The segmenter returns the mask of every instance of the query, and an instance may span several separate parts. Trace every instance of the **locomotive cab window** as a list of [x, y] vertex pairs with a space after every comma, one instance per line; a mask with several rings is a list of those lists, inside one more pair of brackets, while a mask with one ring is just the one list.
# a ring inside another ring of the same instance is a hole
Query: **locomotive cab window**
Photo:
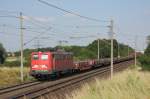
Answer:
[[48, 60], [48, 55], [47, 54], [43, 54], [42, 56], [41, 54], [41, 60]]
[[34, 54], [33, 57], [34, 60], [38, 60], [39, 58], [37, 54]]

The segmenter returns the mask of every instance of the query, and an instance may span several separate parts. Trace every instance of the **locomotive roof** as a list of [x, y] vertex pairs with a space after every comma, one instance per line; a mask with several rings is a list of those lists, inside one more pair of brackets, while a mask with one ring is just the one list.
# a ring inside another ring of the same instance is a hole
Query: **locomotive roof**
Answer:
[[47, 51], [45, 52], [32, 52], [33, 54], [36, 53], [34, 54], [39, 53], [46, 53], [59, 54], [68, 54], [72, 55], [74, 53], [70, 52], [58, 51], [53, 52]]
[[57, 54], [74, 54], [71, 52], [52, 52], [50, 53]]

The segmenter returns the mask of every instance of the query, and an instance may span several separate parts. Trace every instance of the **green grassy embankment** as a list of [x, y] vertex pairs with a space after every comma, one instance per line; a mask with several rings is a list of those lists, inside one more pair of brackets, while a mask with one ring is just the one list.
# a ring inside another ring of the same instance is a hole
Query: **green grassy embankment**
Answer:
[[105, 80], [96, 79], [91, 83], [90, 83], [83, 85], [81, 89], [79, 90], [74, 91], [71, 95], [67, 96], [68, 98], [69, 99], [150, 99], [150, 72], [144, 72], [140, 71], [133, 69], [135, 70], [127, 70], [123, 72], [119, 73], [114, 76], [112, 80], [108, 80], [104, 79]]
[[[21, 83], [20, 80], [20, 68], [18, 67], [1, 67], [0, 70], [0, 87], [4, 87], [16, 84]], [[24, 67], [24, 81], [29, 81], [33, 79], [34, 78], [29, 77], [29, 68], [25, 67]]]

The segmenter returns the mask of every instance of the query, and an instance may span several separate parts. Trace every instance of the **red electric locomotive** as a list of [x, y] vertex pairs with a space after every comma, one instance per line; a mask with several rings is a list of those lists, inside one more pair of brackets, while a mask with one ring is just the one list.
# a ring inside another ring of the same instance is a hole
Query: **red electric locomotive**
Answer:
[[32, 56], [31, 59], [31, 69], [30, 73], [33, 77], [38, 78], [43, 78], [47, 77], [45, 78], [52, 76], [57, 76], [61, 73], [72, 72], [73, 68], [74, 68], [73, 63], [73, 54], [69, 52], [65, 52], [60, 51], [56, 52], [34, 52], [30, 55]]
[[[82, 71], [89, 70], [93, 68], [109, 65], [110, 65], [110, 58], [108, 58], [97, 60], [98, 59], [87, 60], [75, 62], [73, 60], [73, 54], [69, 52], [58, 51], [56, 52], [33, 52], [31, 55], [31, 65], [30, 74], [34, 77], [38, 79], [43, 79], [51, 77], [57, 77], [61, 74], [66, 73], [70, 73], [78, 71]], [[118, 58], [114, 58], [114, 63], [117, 63], [131, 59], [135, 58], [132, 56], [129, 57]]]

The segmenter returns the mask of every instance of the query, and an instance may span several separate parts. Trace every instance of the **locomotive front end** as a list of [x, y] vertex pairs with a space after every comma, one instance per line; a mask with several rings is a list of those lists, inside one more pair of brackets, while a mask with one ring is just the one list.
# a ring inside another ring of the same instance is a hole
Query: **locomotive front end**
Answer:
[[51, 66], [52, 68], [51, 57], [51, 53], [49, 52], [33, 52], [31, 55], [31, 62], [30, 75], [36, 78], [39, 78], [46, 77], [51, 74], [52, 69]]

